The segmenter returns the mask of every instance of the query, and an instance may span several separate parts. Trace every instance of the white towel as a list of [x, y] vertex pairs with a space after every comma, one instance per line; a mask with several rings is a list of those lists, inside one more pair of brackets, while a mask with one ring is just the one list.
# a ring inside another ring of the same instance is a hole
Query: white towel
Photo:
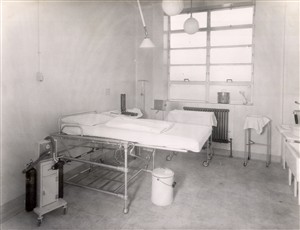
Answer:
[[199, 125], [212, 126], [217, 126], [217, 121], [214, 113], [212, 112], [191, 111], [182, 110], [173, 110], [169, 112], [166, 119], [168, 121], [193, 124]]
[[252, 116], [247, 116], [244, 125], [244, 129], [254, 129], [257, 133], [258, 134], [262, 134], [263, 130], [263, 129], [270, 121], [270, 119], [266, 117], [259, 115], [250, 115]]
[[166, 131], [171, 128], [174, 124], [175, 123], [164, 121], [159, 120], [143, 119], [133, 119], [125, 117], [116, 117], [106, 123], [105, 125], [109, 127], [124, 129], [139, 131], [142, 131], [154, 133], [162, 133]]

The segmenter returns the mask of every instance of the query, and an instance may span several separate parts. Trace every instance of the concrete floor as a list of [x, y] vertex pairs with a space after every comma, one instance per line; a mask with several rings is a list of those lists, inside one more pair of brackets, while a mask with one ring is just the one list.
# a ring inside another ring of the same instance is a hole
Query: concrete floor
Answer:
[[64, 216], [61, 208], [45, 215], [41, 227], [36, 226], [36, 215], [32, 212], [28, 213], [24, 211], [2, 224], [2, 229], [299, 229], [299, 207], [296, 199], [293, 195], [292, 187], [288, 186], [288, 171], [283, 169], [279, 163], [272, 163], [269, 168], [265, 168], [265, 162], [251, 160], [245, 168], [242, 159], [215, 156], [209, 167], [203, 167], [201, 162], [205, 159], [204, 154], [188, 153], [181, 153], [174, 157], [172, 161], [165, 161], [166, 153], [156, 154], [156, 167], [168, 167], [174, 171], [177, 184], [174, 190], [174, 202], [168, 207], [159, 207], [151, 203], [151, 175], [143, 172], [129, 188], [129, 193], [131, 200], [129, 214], [123, 214], [123, 200], [116, 197], [77, 187], [69, 185], [65, 187], [65, 194], [64, 198], [68, 203], [68, 212]]

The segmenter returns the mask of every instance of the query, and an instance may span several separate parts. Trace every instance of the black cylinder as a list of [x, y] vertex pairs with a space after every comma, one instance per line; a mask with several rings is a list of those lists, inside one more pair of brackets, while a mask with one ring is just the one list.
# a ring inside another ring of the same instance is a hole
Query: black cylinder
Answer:
[[26, 192], [25, 203], [25, 207], [26, 211], [30, 212], [31, 211], [36, 207], [37, 195], [37, 174], [36, 169], [32, 168], [26, 172]]
[[63, 198], [64, 194], [64, 178], [63, 174], [64, 174], [63, 168], [64, 162], [62, 161], [58, 161], [57, 163], [59, 175], [59, 189], [58, 196], [59, 198]]
[[126, 94], [121, 94], [121, 113], [125, 112], [126, 110]]

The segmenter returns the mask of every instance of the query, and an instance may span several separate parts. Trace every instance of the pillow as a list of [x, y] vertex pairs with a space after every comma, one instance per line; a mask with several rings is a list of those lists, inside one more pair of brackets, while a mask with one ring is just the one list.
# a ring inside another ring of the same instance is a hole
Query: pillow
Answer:
[[74, 115], [68, 116], [62, 119], [62, 122], [65, 123], [74, 123], [82, 125], [93, 126], [100, 124], [103, 124], [107, 122], [113, 118], [113, 117], [103, 114], [94, 113], [90, 113], [88, 114]]

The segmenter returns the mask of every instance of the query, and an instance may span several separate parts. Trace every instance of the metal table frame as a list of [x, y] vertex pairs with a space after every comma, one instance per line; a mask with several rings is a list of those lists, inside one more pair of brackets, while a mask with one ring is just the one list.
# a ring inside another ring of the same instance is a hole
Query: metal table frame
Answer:
[[267, 132], [267, 143], [257, 143], [251, 140], [251, 133], [252, 129], [251, 128], [245, 129], [245, 136], [244, 161], [243, 165], [246, 167], [248, 163], [248, 162], [251, 158], [251, 146], [254, 145], [266, 146], [267, 148], [266, 163], [266, 167], [270, 167], [269, 166], [271, 162], [271, 121], [269, 121], [266, 125], [265, 127]]

